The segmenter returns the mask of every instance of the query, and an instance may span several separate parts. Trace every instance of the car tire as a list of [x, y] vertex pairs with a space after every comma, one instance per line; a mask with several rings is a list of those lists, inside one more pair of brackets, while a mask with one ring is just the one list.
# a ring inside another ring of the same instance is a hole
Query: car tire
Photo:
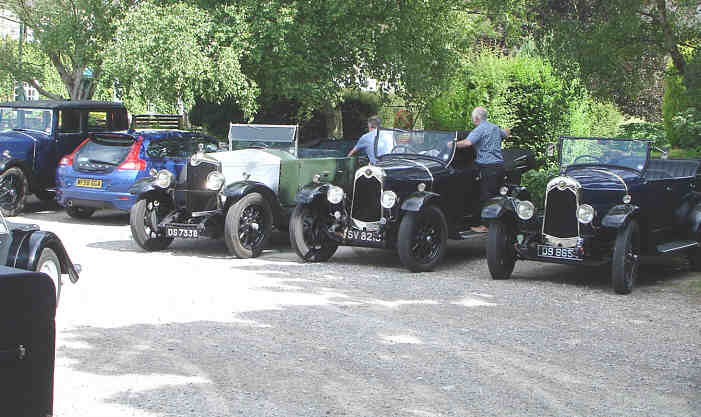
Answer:
[[35, 271], [45, 273], [51, 279], [55, 287], [56, 303], [58, 306], [62, 287], [61, 266], [59, 258], [51, 248], [44, 248], [41, 252], [40, 256], [36, 264]]
[[27, 179], [23, 171], [19, 167], [14, 167], [7, 170], [0, 175], [0, 210], [5, 217], [10, 217], [15, 216], [21, 212], [24, 207], [28, 185]]
[[640, 248], [639, 227], [636, 221], [632, 220], [623, 228], [618, 230], [615, 243], [612, 260], [612, 287], [617, 294], [629, 294], [632, 290], [637, 277], [639, 260]]
[[50, 201], [55, 199], [56, 193], [52, 191], [43, 190], [39, 190], [35, 192], [34, 193], [34, 194], [37, 198], [38, 199], [42, 201]]
[[488, 231], [487, 254], [488, 267], [493, 280], [505, 280], [511, 277], [516, 261], [516, 252], [513, 245], [515, 241], [514, 234], [508, 224], [502, 221], [497, 220], [490, 223]]
[[82, 207], [78, 207], [72, 206], [74, 207], [66, 207], [66, 213], [71, 217], [77, 219], [86, 219], [91, 217], [96, 210], [92, 208]]
[[295, 208], [291, 216], [289, 224], [289, 233], [291, 245], [294, 249], [300, 259], [304, 262], [324, 262], [330, 259], [334, 255], [338, 248], [338, 244], [329, 239], [319, 228], [319, 216], [314, 207], [306, 204], [298, 204]]
[[397, 248], [401, 263], [412, 272], [425, 272], [432, 271], [441, 261], [446, 252], [448, 231], [446, 219], [441, 209], [434, 205], [430, 205], [417, 212], [408, 212], [402, 218], [399, 229]]
[[173, 239], [165, 237], [164, 233], [154, 230], [154, 217], [156, 222], [160, 222], [166, 213], [159, 213], [160, 201], [145, 198], [137, 201], [130, 210], [130, 227], [133, 238], [139, 247], [147, 251], [157, 251], [165, 249], [172, 243]]
[[271, 206], [266, 199], [259, 193], [252, 193], [246, 195], [230, 207], [227, 213], [225, 224], [224, 240], [230, 253], [239, 258], [251, 258], [258, 257], [269, 241], [272, 231], [273, 218]]

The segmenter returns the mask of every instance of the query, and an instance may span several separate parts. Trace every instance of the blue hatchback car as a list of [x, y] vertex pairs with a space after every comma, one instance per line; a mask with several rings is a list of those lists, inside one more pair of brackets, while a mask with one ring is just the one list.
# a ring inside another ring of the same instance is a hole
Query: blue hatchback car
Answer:
[[178, 175], [182, 169], [188, 156], [201, 146], [210, 151], [227, 144], [219, 144], [217, 139], [199, 133], [180, 130], [142, 129], [124, 131], [93, 133], [72, 152], [60, 160], [56, 177], [56, 198], [58, 203], [65, 207], [69, 216], [76, 218], [89, 218], [97, 209], [114, 209], [128, 211], [135, 202], [135, 196], [128, 192], [129, 187], [137, 180], [164, 168]]

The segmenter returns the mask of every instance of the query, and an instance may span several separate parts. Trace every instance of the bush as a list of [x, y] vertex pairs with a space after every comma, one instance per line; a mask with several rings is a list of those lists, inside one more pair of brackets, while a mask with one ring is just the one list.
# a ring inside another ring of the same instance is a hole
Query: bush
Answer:
[[680, 134], [674, 126], [672, 119], [689, 106], [688, 99], [682, 77], [675, 74], [669, 74], [665, 79], [665, 87], [663, 107], [663, 114], [664, 126], [669, 143], [673, 146], [680, 146]]
[[537, 170], [532, 170], [525, 173], [522, 177], [521, 185], [525, 186], [531, 195], [532, 201], [536, 208], [542, 209], [544, 205], [544, 196], [547, 183], [559, 174], [559, 169], [554, 166], [543, 168]]
[[619, 136], [619, 127], [624, 117], [612, 103], [599, 101], [591, 97], [586, 93], [581, 93], [580, 97], [575, 97], [570, 107], [569, 124], [569, 130], [567, 134], [571, 136], [592, 137], [615, 137]]
[[651, 123], [644, 121], [631, 121], [623, 123], [619, 127], [620, 131], [619, 136], [626, 138], [649, 139], [654, 141], [657, 146], [660, 146], [668, 144], [663, 123]]
[[678, 113], [672, 118], [672, 127], [677, 135], [678, 143], [681, 148], [701, 151], [701, 111], [699, 111], [694, 107], [690, 107], [685, 110]]

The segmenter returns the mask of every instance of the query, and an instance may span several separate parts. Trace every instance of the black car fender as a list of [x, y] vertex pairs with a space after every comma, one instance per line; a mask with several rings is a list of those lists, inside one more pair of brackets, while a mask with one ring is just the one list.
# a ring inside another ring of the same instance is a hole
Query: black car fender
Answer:
[[439, 199], [440, 195], [436, 193], [425, 191], [420, 192], [416, 192], [407, 197], [402, 203], [401, 208], [402, 211], [418, 212], [426, 205]]
[[43, 249], [48, 248], [52, 249], [56, 254], [59, 259], [61, 270], [61, 274], [68, 274], [70, 279], [73, 283], [77, 282], [79, 278], [79, 272], [71, 260], [59, 237], [50, 231], [31, 231], [23, 235], [18, 244], [8, 258], [7, 265], [31, 271], [35, 270]]
[[309, 204], [323, 197], [327, 194], [329, 188], [329, 184], [308, 184], [300, 189], [296, 195], [294, 199], [295, 203], [300, 204]]
[[226, 205], [225, 210], [245, 196], [251, 193], [255, 192], [259, 193], [267, 200], [271, 207], [277, 224], [280, 224], [283, 214], [283, 210], [278, 198], [274, 191], [264, 184], [256, 181], [240, 181], [226, 185], [221, 191], [220, 194], [226, 196]]
[[617, 205], [610, 209], [604, 216], [601, 221], [602, 226], [615, 229], [619, 229], [626, 226], [639, 212], [640, 210], [639, 206], [628, 204], [620, 204], [622, 205]]
[[481, 218], [487, 220], [496, 220], [500, 219], [504, 216], [510, 216], [510, 220], [515, 216], [513, 199], [509, 197], [496, 197], [487, 201], [481, 211]]
[[169, 199], [167, 195], [167, 190], [159, 187], [155, 186], [153, 182], [155, 180], [151, 177], [144, 177], [136, 181], [129, 187], [128, 192], [133, 195], [136, 195], [138, 199], [150, 194], [156, 194], [160, 197], [163, 197]]

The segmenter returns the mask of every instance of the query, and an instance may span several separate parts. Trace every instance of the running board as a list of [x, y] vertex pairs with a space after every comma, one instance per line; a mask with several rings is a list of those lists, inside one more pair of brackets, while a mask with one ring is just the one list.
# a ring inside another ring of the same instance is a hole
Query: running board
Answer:
[[669, 253], [681, 250], [699, 247], [699, 242], [691, 240], [686, 240], [684, 241], [675, 241], [662, 244], [656, 246], [657, 252], [662, 254]]
[[464, 240], [471, 239], [477, 237], [483, 236], [487, 236], [487, 233], [481, 233], [472, 231], [470, 230], [466, 230], [468, 231], [464, 231], [458, 232], [457, 236], [458, 240]]

